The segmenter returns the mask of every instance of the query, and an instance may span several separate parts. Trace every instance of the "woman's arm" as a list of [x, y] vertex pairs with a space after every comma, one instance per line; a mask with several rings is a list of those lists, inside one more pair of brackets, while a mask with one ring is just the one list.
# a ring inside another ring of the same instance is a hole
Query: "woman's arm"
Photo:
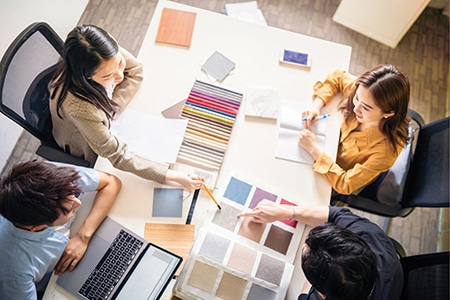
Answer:
[[356, 77], [349, 73], [343, 70], [337, 70], [327, 75], [324, 81], [317, 81], [313, 88], [313, 102], [310, 108], [302, 113], [302, 118], [308, 118], [305, 124], [305, 128], [309, 129], [310, 127], [315, 121], [313, 121], [313, 117], [320, 115], [320, 110], [330, 102], [338, 93], [342, 93], [343, 98], [346, 98], [354, 88]]
[[67, 110], [67, 115], [75, 125], [88, 145], [96, 154], [109, 160], [114, 167], [121, 170], [132, 173], [143, 178], [159, 182], [171, 181], [176, 182], [187, 188], [192, 190], [201, 187], [202, 182], [195, 177], [175, 170], [170, 170], [167, 164], [156, 162], [141, 156], [129, 150], [128, 145], [117, 137], [110, 131], [105, 122], [107, 122], [106, 117], [103, 112], [97, 109], [91, 104], [84, 102], [83, 107], [79, 105], [74, 109], [70, 111]]
[[[322, 153], [313, 166], [314, 171], [324, 176], [336, 192], [346, 195], [350, 194], [368, 185], [374, 180], [383, 172], [387, 171], [395, 161], [395, 156], [389, 156], [383, 151], [375, 152], [364, 159], [363, 158], [361, 163], [357, 163], [351, 168], [347, 170], [344, 169], [336, 163], [335, 163], [333, 159], [325, 153]], [[358, 152], [358, 149], [353, 150]]]
[[268, 200], [261, 200], [258, 204], [252, 211], [243, 212], [238, 215], [240, 217], [250, 217], [251, 221], [259, 223], [268, 223], [284, 219], [294, 219], [304, 224], [312, 226], [316, 226], [325, 222], [328, 220], [329, 210], [329, 206], [295, 206], [283, 204], [278, 204]]
[[348, 95], [354, 88], [357, 77], [343, 70], [337, 70], [327, 75], [324, 81], [320, 81], [316, 82], [313, 88], [313, 96], [314, 102], [318, 97], [322, 100], [324, 105], [328, 104], [338, 93], [342, 93], [343, 97], [348, 97]]
[[126, 50], [120, 47], [119, 50], [123, 56], [125, 60], [126, 65], [124, 71], [124, 80], [120, 84], [115, 87], [112, 97], [112, 100], [120, 106], [120, 112], [123, 112], [136, 93], [140, 86], [143, 80], [143, 67], [141, 63], [131, 54]]

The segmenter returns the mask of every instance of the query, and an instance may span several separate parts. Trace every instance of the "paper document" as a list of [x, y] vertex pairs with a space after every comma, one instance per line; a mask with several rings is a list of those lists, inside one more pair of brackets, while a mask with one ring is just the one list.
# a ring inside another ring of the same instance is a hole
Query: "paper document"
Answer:
[[181, 144], [183, 140], [188, 121], [181, 119], [171, 119], [156, 117], [127, 108], [112, 124], [111, 130], [114, 134], [128, 145], [130, 150], [140, 155], [155, 161], [169, 163], [173, 163], [176, 161]]
[[[302, 112], [308, 109], [310, 107], [294, 102], [283, 102], [279, 124], [278, 139], [276, 149], [275, 157], [312, 165], [314, 161], [310, 154], [298, 144], [299, 135], [300, 131], [304, 129], [304, 123], [302, 120]], [[324, 150], [326, 127], [326, 118], [318, 121], [311, 127], [311, 131], [316, 134], [318, 145], [320, 149]]]
[[261, 11], [258, 6], [257, 1], [248, 1], [250, 2], [233, 3], [229, 3], [225, 4], [226, 14], [230, 17], [253, 23], [264, 25], [268, 25]]

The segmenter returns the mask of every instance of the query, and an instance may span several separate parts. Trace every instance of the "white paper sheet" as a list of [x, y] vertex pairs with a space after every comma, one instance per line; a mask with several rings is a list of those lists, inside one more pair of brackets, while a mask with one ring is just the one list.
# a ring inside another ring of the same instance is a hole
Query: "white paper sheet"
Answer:
[[267, 25], [267, 21], [265, 20], [264, 16], [258, 6], [257, 1], [248, 1], [250, 2], [233, 3], [229, 3], [225, 4], [226, 12], [228, 16], [245, 21], [262, 25]]
[[156, 117], [128, 108], [125, 112], [120, 115], [119, 118], [112, 123], [111, 130], [115, 135], [128, 144], [130, 150], [138, 154], [155, 161], [169, 163], [175, 163], [181, 144], [183, 140], [188, 121], [184, 119], [169, 119]]
[[[310, 154], [298, 144], [299, 132], [304, 129], [304, 123], [302, 120], [302, 112], [308, 109], [308, 107], [295, 102], [283, 102], [282, 105], [276, 149], [275, 157], [301, 163], [311, 164], [312, 165], [314, 161]], [[326, 118], [318, 121], [311, 127], [311, 131], [316, 134], [318, 145], [320, 149], [324, 149], [326, 128]]]

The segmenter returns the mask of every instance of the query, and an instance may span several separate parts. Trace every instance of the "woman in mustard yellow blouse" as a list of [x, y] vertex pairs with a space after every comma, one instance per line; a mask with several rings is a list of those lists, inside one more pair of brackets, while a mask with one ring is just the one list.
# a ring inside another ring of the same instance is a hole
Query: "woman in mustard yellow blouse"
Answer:
[[303, 113], [301, 117], [308, 118], [304, 127], [309, 128], [314, 121], [313, 117], [320, 115], [320, 109], [332, 100], [336, 94], [341, 93], [342, 97], [338, 108], [343, 114], [336, 160], [320, 150], [316, 141], [315, 135], [308, 129], [304, 129], [300, 134], [299, 145], [307, 150], [314, 159], [314, 171], [324, 176], [338, 194], [356, 194], [364, 187], [376, 179], [379, 174], [386, 171], [392, 166], [401, 150], [408, 140], [408, 127], [409, 119], [407, 115], [410, 92], [410, 85], [406, 76], [393, 65], [379, 65], [365, 72], [358, 78], [342, 70], [335, 71], [327, 76], [323, 82], [317, 82], [314, 86], [313, 102], [311, 108]]

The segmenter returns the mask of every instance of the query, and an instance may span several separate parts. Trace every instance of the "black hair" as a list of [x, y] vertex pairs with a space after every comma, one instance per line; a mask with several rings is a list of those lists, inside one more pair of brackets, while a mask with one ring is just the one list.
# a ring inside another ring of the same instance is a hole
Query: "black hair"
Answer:
[[58, 166], [47, 162], [31, 161], [16, 164], [10, 172], [4, 175], [0, 181], [0, 214], [14, 224], [26, 226], [41, 225], [51, 225], [59, 216], [62, 211], [66, 215], [69, 211], [63, 204], [68, 197], [80, 194], [81, 190], [77, 182], [80, 177], [76, 169], [66, 166]]
[[346, 228], [330, 223], [325, 223], [312, 229], [309, 234], [305, 242], [308, 247], [304, 251], [302, 257], [302, 268], [305, 275], [308, 280], [315, 289], [325, 295], [328, 300], [359, 300], [368, 299], [373, 289], [376, 279], [377, 274], [376, 257], [365, 241], [359, 236]]
[[108, 96], [104, 87], [98, 83], [91, 79], [101, 64], [105, 61], [115, 56], [119, 50], [118, 44], [110, 34], [101, 28], [94, 25], [81, 25], [74, 28], [68, 35], [64, 44], [64, 49], [63, 58], [54, 76], [52, 86], [54, 90], [50, 98], [54, 99], [57, 91], [62, 85], [61, 92], [57, 101], [57, 113], [61, 119], [60, 108], [68, 92], [69, 92], [94, 105], [99, 109], [103, 110], [107, 116], [111, 119], [118, 106]]

